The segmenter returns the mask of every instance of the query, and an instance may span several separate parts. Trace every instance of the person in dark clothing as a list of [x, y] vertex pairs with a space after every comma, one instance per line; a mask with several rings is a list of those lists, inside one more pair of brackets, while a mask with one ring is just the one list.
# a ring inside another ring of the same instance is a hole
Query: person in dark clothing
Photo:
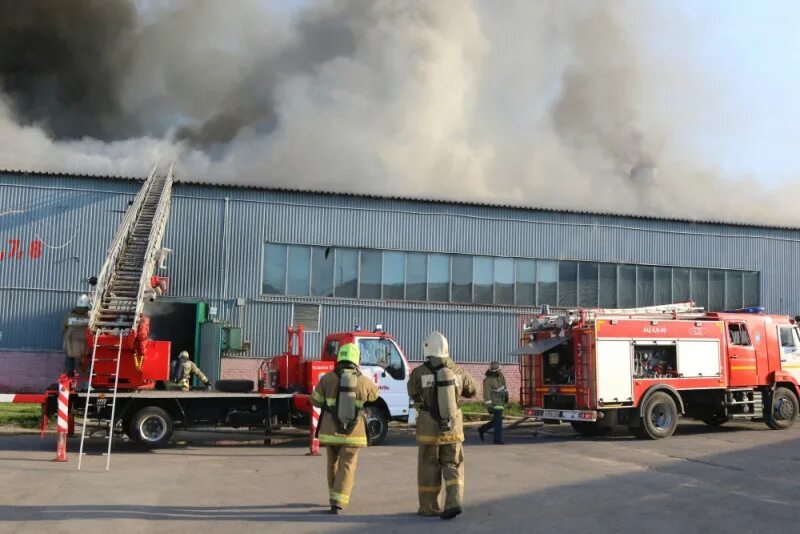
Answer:
[[508, 401], [508, 393], [505, 378], [502, 372], [502, 367], [499, 362], [493, 361], [485, 374], [483, 385], [483, 391], [484, 403], [492, 418], [490, 421], [478, 428], [480, 440], [483, 441], [485, 432], [493, 428], [493, 444], [505, 444], [502, 440], [502, 427], [505, 405]]

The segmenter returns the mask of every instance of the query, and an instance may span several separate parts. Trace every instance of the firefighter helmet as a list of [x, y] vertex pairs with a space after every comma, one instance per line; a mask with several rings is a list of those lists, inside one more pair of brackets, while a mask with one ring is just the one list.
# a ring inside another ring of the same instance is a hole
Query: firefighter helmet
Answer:
[[433, 331], [426, 336], [424, 340], [424, 350], [423, 355], [426, 357], [440, 357], [445, 358], [450, 356], [449, 351], [449, 344], [447, 339], [444, 335], [437, 331]]
[[179, 358], [182, 359], [189, 359], [190, 355], [189, 355], [188, 351], [184, 350], [179, 354]]
[[489, 371], [496, 372], [498, 372], [502, 370], [502, 365], [497, 361], [492, 361], [489, 366]]
[[346, 343], [339, 349], [337, 357], [337, 362], [350, 362], [357, 366], [360, 362], [360, 351], [357, 345], [353, 343]]
[[76, 303], [76, 307], [81, 308], [89, 308], [90, 306], [90, 301], [89, 296], [85, 294], [81, 294], [78, 299]]

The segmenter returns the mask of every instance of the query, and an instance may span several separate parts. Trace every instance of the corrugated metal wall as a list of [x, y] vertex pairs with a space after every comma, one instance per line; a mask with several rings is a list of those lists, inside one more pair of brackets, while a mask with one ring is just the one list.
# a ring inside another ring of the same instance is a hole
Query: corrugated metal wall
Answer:
[[[321, 328], [323, 332], [382, 322], [416, 358], [424, 333], [436, 327], [450, 335], [454, 354], [472, 362], [491, 359], [515, 347], [516, 315], [522, 311], [504, 308], [278, 298], [260, 297], [262, 247], [265, 241], [336, 246], [487, 255], [753, 270], [761, 273], [761, 303], [774, 313], [800, 314], [800, 231], [724, 225], [371, 198], [176, 184], [171, 215], [164, 244], [175, 251], [168, 262], [172, 296], [203, 299], [218, 308], [218, 317], [243, 326], [245, 339], [251, 340], [251, 356], [274, 354], [285, 346], [285, 326], [292, 318], [292, 301], [322, 303]], [[135, 181], [63, 176], [28, 176], [0, 172], [0, 247], [9, 248], [8, 240], [19, 240], [24, 251], [22, 258], [0, 260], [0, 349], [59, 349], [61, 316], [85, 287], [84, 279], [100, 270], [109, 241], [139, 183]], [[306, 337], [307, 353], [319, 354], [322, 335], [310, 332]], [[45, 242], [41, 257], [32, 258], [28, 249], [33, 239]], [[248, 299], [244, 307], [235, 306], [237, 296]]]

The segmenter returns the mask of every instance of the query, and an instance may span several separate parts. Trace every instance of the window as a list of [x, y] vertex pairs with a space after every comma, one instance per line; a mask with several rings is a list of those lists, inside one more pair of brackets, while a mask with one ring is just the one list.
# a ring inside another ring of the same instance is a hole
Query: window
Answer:
[[636, 267], [631, 265], [619, 265], [619, 306], [622, 308], [631, 308], [636, 306]]
[[725, 275], [726, 296], [725, 309], [735, 309], [742, 308], [742, 273], [735, 271], [727, 271]]
[[286, 245], [272, 244], [266, 244], [264, 252], [264, 265], [262, 283], [262, 293], [267, 294], [285, 294], [286, 290], [286, 259], [287, 249]]
[[359, 298], [381, 299], [381, 281], [382, 259], [382, 253], [378, 251], [369, 251], [365, 250], [361, 252], [360, 265], [360, 283]]
[[428, 257], [428, 300], [436, 302], [446, 302], [450, 301], [450, 257], [442, 254], [430, 254]]
[[515, 303], [518, 305], [525, 305], [532, 306], [536, 304], [536, 262], [533, 260], [523, 260], [517, 259], [515, 262]]
[[404, 299], [405, 263], [405, 255], [401, 252], [383, 252], [383, 299], [401, 300]]
[[558, 306], [577, 306], [577, 262], [560, 261], [558, 269], [559, 271], [558, 284], [559, 282], [558, 293]]
[[595, 263], [580, 263], [578, 274], [578, 286], [579, 290], [578, 299], [578, 305], [584, 307], [598, 307], [598, 265]]
[[332, 248], [318, 247], [312, 247], [312, 254], [311, 277], [311, 295], [315, 296], [332, 297], [334, 293], [333, 279], [334, 269], [334, 252]]
[[715, 270], [709, 270], [709, 302], [708, 309], [714, 311], [720, 311], [725, 309], [725, 274], [723, 271]]
[[538, 304], [557, 305], [558, 283], [558, 263], [554, 261], [538, 261], [536, 269], [537, 277]]
[[292, 324], [296, 326], [302, 324], [305, 332], [318, 332], [320, 329], [320, 306], [315, 304], [294, 304], [292, 307]]
[[514, 303], [514, 260], [509, 258], [494, 258], [494, 300], [495, 304], [504, 305], [510, 305]]
[[426, 301], [426, 281], [427, 259], [426, 254], [418, 253], [408, 253], [406, 256], [406, 299], [416, 301]]
[[698, 307], [708, 308], [708, 271], [704, 269], [691, 269], [691, 283], [690, 290], [691, 300], [695, 302]]
[[743, 346], [751, 346], [750, 338], [745, 323], [729, 323], [729, 332], [730, 342], [732, 345]]
[[309, 274], [311, 251], [310, 247], [293, 245], [288, 247], [288, 281], [287, 294], [295, 296], [308, 296], [309, 292], [310, 278]]
[[796, 346], [794, 334], [794, 327], [788, 326], [780, 326], [779, 330], [781, 346], [785, 348], [792, 348], [792, 350]]
[[397, 348], [391, 340], [387, 338], [359, 338], [358, 343], [360, 354], [360, 364], [363, 366], [379, 366], [384, 368], [395, 380], [405, 379], [405, 372], [402, 359]]
[[672, 295], [672, 270], [669, 268], [657, 267], [655, 270], [655, 287], [654, 294], [655, 300], [654, 304], [657, 305], [669, 304], [673, 302]]
[[493, 259], [488, 257], [475, 257], [473, 263], [473, 302], [484, 304], [493, 304], [493, 283], [494, 279], [493, 270]]
[[331, 340], [326, 344], [325, 353], [328, 356], [335, 357], [338, 353], [340, 346], [340, 340]]
[[690, 295], [690, 273], [689, 269], [681, 268], [675, 268], [673, 271], [673, 302], [687, 302], [691, 300]]
[[453, 256], [452, 261], [452, 301], [455, 302], [467, 303], [472, 301], [472, 268], [473, 266], [472, 257], [466, 256]]
[[636, 284], [637, 306], [652, 306], [654, 303], [654, 271], [653, 267], [647, 266], [637, 266], [637, 280]]
[[599, 264], [599, 306], [603, 308], [615, 308], [617, 305], [617, 266], [612, 264]]
[[357, 250], [347, 249], [337, 249], [335, 252], [335, 259], [334, 278], [335, 282], [334, 295], [338, 297], [353, 298], [358, 297], [358, 264], [359, 254]]
[[742, 274], [743, 280], [743, 306], [746, 307], [758, 306], [760, 301], [759, 273], [755, 272], [745, 272]]

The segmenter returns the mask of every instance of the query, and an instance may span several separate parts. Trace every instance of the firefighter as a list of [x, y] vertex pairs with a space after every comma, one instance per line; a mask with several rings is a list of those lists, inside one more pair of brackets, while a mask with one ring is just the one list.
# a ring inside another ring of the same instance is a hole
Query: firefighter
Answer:
[[[426, 361], [411, 373], [407, 387], [409, 395], [419, 410], [416, 434], [418, 445], [418, 482], [419, 514], [426, 516], [438, 515], [443, 519], [452, 519], [462, 512], [464, 474], [463, 451], [463, 417], [457, 402], [458, 396], [473, 397], [477, 390], [475, 381], [468, 373], [454, 364], [449, 353], [448, 340], [440, 332], [434, 331], [427, 335], [424, 341], [424, 354]], [[439, 503], [439, 496], [443, 482], [445, 490], [444, 510]]]
[[79, 297], [75, 307], [64, 317], [62, 324], [63, 347], [65, 354], [65, 371], [67, 375], [71, 376], [80, 369], [81, 362], [88, 354], [88, 346], [86, 338], [86, 331], [89, 321], [88, 314], [90, 307], [89, 296], [84, 294]]
[[179, 355], [180, 368], [179, 383], [183, 391], [189, 391], [191, 382], [192, 374], [196, 375], [202, 382], [206, 388], [210, 388], [210, 383], [208, 379], [197, 365], [189, 359], [190, 357], [188, 352], [184, 350]]
[[368, 445], [366, 426], [363, 410], [364, 403], [377, 401], [378, 393], [376, 385], [359, 371], [360, 351], [354, 343], [346, 343], [338, 350], [336, 370], [322, 376], [312, 393], [312, 404], [323, 410], [318, 428], [320, 444], [325, 445], [327, 450], [327, 477], [329, 492], [330, 513], [339, 515], [348, 504], [353, 487], [359, 449]]
[[484, 441], [484, 433], [493, 427], [493, 443], [502, 445], [502, 423], [505, 405], [508, 401], [508, 393], [505, 378], [502, 372], [502, 365], [497, 361], [493, 361], [486, 372], [483, 382], [483, 393], [484, 403], [493, 419], [481, 426], [478, 430], [481, 441]]

